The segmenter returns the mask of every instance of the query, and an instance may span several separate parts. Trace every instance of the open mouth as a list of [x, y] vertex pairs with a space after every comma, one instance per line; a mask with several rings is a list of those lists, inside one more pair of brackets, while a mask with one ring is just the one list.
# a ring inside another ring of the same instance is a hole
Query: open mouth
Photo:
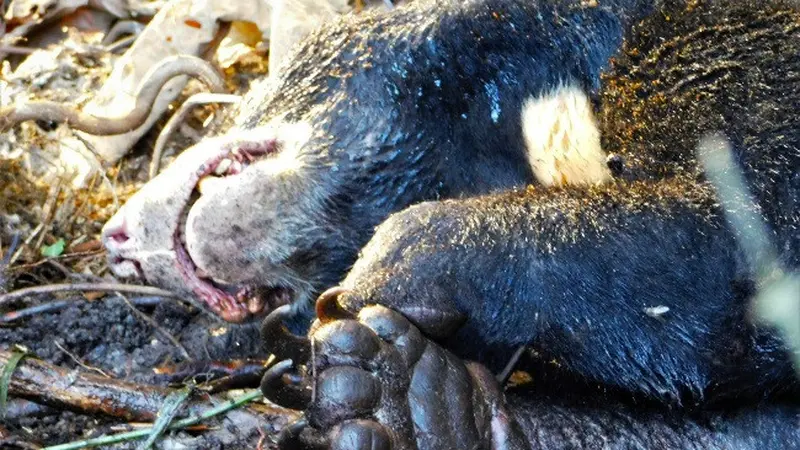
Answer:
[[186, 285], [198, 298], [202, 300], [216, 313], [225, 320], [231, 322], [242, 322], [250, 317], [292, 302], [295, 293], [290, 287], [281, 286], [231, 285], [215, 279], [202, 271], [192, 259], [186, 247], [185, 226], [189, 212], [196, 201], [202, 194], [202, 184], [212, 183], [222, 178], [235, 176], [243, 172], [252, 163], [277, 151], [277, 141], [268, 141], [260, 143], [249, 141], [233, 143], [227, 146], [228, 151], [224, 152], [199, 167], [193, 175], [194, 192], [184, 208], [181, 218], [173, 234], [173, 243], [177, 258], [178, 269]]

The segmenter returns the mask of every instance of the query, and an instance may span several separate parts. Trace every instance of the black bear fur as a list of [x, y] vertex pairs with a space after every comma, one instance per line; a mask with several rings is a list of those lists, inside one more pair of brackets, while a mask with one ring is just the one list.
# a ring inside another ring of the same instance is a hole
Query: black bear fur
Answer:
[[[405, 151], [398, 159], [387, 155], [386, 170], [365, 173], [361, 181], [379, 198], [387, 192], [434, 191], [435, 195], [473, 197], [422, 203], [392, 215], [380, 225], [341, 285], [348, 291], [338, 297], [343, 320], [377, 303], [401, 314], [427, 337], [452, 352], [439, 369], [462, 364], [460, 358], [480, 362], [496, 373], [520, 345], [529, 349], [520, 364], [532, 377], [531, 384], [506, 392], [510, 431], [507, 439], [474, 438], [467, 445], [523, 448], [800, 448], [800, 383], [789, 357], [789, 347], [772, 328], [754, 323], [748, 309], [756, 287], [751, 267], [697, 158], [697, 144], [706, 133], [721, 133], [730, 140], [733, 154], [785, 267], [800, 267], [800, 79], [800, 12], [788, 3], [722, 0], [667, 0], [650, 6], [633, 2], [534, 2], [486, 0], [463, 2], [417, 2], [393, 12], [391, 18], [369, 17], [336, 25], [312, 37], [297, 50], [311, 55], [295, 61], [322, 65], [331, 54], [349, 55], [354, 64], [375, 64], [373, 70], [353, 71], [349, 105], [354, 109], [386, 95], [395, 106], [387, 118], [397, 136], [419, 133], [431, 141], [421, 154], [388, 146], [389, 152]], [[595, 98], [604, 150], [609, 154], [615, 178], [602, 186], [521, 187], [534, 181], [520, 152], [519, 114], [507, 114], [495, 125], [488, 122], [490, 104], [478, 91], [489, 81], [502, 85], [503, 111], [519, 111], [526, 95], [551, 89], [566, 80], [574, 80]], [[417, 433], [403, 441], [406, 422], [371, 415], [368, 408], [322, 420], [333, 406], [314, 403], [308, 409], [311, 427], [345, 421], [330, 438], [340, 446], [343, 430], [371, 440], [380, 449], [388, 438], [396, 447], [449, 448], [445, 430], [440, 439]], [[322, 331], [338, 322], [331, 317], [311, 329], [320, 349], [311, 365], [320, 369], [355, 366], [376, 373], [390, 366], [336, 358], [340, 349]], [[447, 389], [426, 392], [427, 411], [412, 410], [411, 415], [444, 414], [457, 406]], [[312, 88], [337, 89], [342, 81], [320, 73], [329, 80], [285, 95], [321, 95]], [[387, 433], [347, 420], [370, 418], [397, 432]], [[410, 376], [443, 377], [440, 372], [412, 367]], [[352, 342], [367, 342], [360, 325], [351, 325]], [[431, 88], [435, 79], [446, 79], [449, 92], [438, 94]], [[370, 131], [369, 122], [360, 122], [364, 129], [348, 130], [347, 137]], [[413, 172], [414, 178], [391, 178], [393, 171]], [[394, 345], [371, 323], [369, 332]], [[342, 387], [341, 396], [366, 394]], [[669, 308], [661, 314], [647, 313], [656, 306]], [[372, 37], [365, 41], [351, 38], [363, 32]], [[442, 185], [459, 192], [435, 192]], [[286, 70], [302, 70], [297, 62]]]

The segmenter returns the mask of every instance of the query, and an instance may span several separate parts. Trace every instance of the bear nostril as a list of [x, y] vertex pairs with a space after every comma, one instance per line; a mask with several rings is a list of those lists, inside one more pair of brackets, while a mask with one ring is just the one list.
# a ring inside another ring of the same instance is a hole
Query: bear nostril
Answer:
[[108, 234], [108, 240], [118, 244], [122, 244], [130, 239], [130, 237], [127, 233], [122, 230], [116, 230]]
[[125, 243], [131, 239], [131, 237], [127, 230], [126, 225], [124, 223], [112, 226], [111, 227], [108, 223], [102, 233], [102, 239], [106, 246], [113, 245], [120, 245]]

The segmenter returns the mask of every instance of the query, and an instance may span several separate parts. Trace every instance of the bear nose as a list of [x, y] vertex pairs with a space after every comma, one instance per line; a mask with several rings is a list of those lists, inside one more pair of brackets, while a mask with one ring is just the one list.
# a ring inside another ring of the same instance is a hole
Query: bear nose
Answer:
[[122, 244], [129, 240], [130, 236], [128, 235], [127, 231], [124, 227], [121, 227], [110, 230], [105, 238], [111, 243], [117, 245]]
[[129, 241], [131, 237], [128, 231], [128, 227], [123, 217], [119, 213], [109, 220], [103, 228], [101, 235], [101, 240], [109, 252], [113, 252], [119, 250], [125, 243]]

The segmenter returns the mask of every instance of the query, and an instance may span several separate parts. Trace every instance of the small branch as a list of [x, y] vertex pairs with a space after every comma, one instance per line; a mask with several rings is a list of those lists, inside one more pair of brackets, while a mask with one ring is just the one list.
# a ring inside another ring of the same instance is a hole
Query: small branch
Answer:
[[[0, 316], [0, 324], [8, 323], [42, 314], [55, 312], [66, 308], [71, 305], [75, 304], [75, 300], [60, 300], [56, 301], [51, 301], [39, 304], [31, 307], [5, 313]], [[131, 303], [137, 306], [154, 306], [162, 302], [163, 298], [159, 296], [147, 296], [145, 297], [137, 297], [130, 299]]]
[[44, 119], [61, 123], [68, 123], [71, 128], [96, 135], [111, 135], [122, 134], [135, 130], [145, 122], [157, 97], [166, 83], [174, 77], [185, 75], [198, 79], [208, 86], [212, 92], [225, 93], [225, 81], [211, 64], [197, 57], [185, 55], [176, 55], [165, 59], [146, 74], [137, 92], [135, 106], [126, 116], [113, 118], [94, 116], [57, 102], [45, 101], [32, 101], [0, 109], [0, 131], [4, 131], [21, 122], [32, 120]]
[[178, 110], [172, 115], [161, 131], [157, 139], [153, 149], [153, 154], [149, 170], [149, 178], [151, 179], [155, 177], [159, 171], [160, 161], [168, 140], [175, 132], [178, 127], [185, 119], [195, 106], [210, 104], [215, 104], [236, 103], [242, 100], [240, 96], [228, 94], [210, 93], [199, 93], [192, 96], [182, 103]]
[[505, 386], [512, 374], [519, 361], [523, 354], [526, 349], [526, 346], [519, 346], [511, 357], [502, 371], [495, 376], [500, 386]]
[[0, 295], [0, 306], [13, 301], [19, 299], [29, 296], [72, 291], [90, 291], [113, 292], [122, 292], [148, 296], [179, 297], [175, 293], [154, 287], [116, 283], [64, 283], [29, 287], [10, 292], [6, 294]]
[[34, 316], [45, 313], [57, 311], [67, 307], [74, 302], [67, 300], [61, 300], [59, 301], [54, 301], [40, 304], [32, 307], [6, 313], [0, 316], [0, 324], [12, 322], [21, 319]]
[[52, 341], [61, 351], [67, 355], [77, 364], [81, 367], [89, 371], [93, 371], [99, 374], [105, 378], [113, 378], [101, 369], [87, 365], [79, 358], [73, 353], [68, 350], [61, 344], [57, 341]]
[[[59, 409], [65, 409], [88, 415], [97, 414], [120, 418], [132, 422], [153, 422], [168, 396], [177, 390], [149, 385], [133, 383], [115, 379], [109, 379], [88, 373], [62, 368], [43, 361], [29, 357], [18, 364], [10, 380], [8, 394], [12, 396]], [[298, 412], [267, 403], [259, 405], [259, 409], [265, 414], [280, 418], [282, 423], [289, 423], [298, 417]], [[208, 417], [210, 411], [218, 411], [220, 408], [210, 408], [206, 396], [196, 396], [187, 404], [186, 410], [195, 417]], [[0, 351], [0, 370], [8, 363], [12, 355], [11, 351]], [[192, 422], [182, 426], [188, 426], [197, 422]]]
[[[72, 410], [86, 414], [102, 414], [132, 421], [150, 421], [154, 420], [162, 403], [171, 390], [153, 386], [145, 386], [62, 368], [34, 358], [27, 358], [17, 366], [10, 380], [8, 391], [9, 395], [56, 408]], [[4, 368], [9, 362], [14, 353], [7, 351], [0, 351], [0, 364]]]
[[93, 251], [65, 253], [54, 257], [47, 257], [31, 263], [22, 264], [18, 264], [8, 268], [9, 272], [14, 273], [26, 271], [44, 264], [59, 264], [58, 261], [67, 260], [78, 258], [93, 257], [102, 254], [105, 250], [91, 250]]
[[193, 383], [200, 384], [202, 390], [212, 393], [235, 389], [242, 389], [258, 385], [265, 371], [274, 364], [275, 359], [273, 355], [267, 359], [237, 359], [224, 361], [202, 360], [195, 360], [181, 363], [177, 365], [157, 368], [153, 370], [153, 374], [139, 380], [140, 382], [157, 385], [176, 384], [181, 384], [189, 380]]
[[131, 310], [133, 314], [153, 328], [159, 334], [170, 342], [181, 354], [184, 359], [189, 361], [193, 360], [186, 349], [178, 340], [178, 339], [171, 334], [157, 323], [148, 315], [138, 310], [127, 297], [118, 292], [117, 293]]
[[10, 45], [0, 45], [0, 52], [7, 54], [24, 55], [30, 55], [36, 50], [32, 48]]
[[145, 26], [142, 24], [134, 20], [120, 20], [111, 27], [103, 38], [102, 43], [104, 45], [110, 45], [116, 42], [122, 35], [130, 35], [135, 38], [144, 30]]

